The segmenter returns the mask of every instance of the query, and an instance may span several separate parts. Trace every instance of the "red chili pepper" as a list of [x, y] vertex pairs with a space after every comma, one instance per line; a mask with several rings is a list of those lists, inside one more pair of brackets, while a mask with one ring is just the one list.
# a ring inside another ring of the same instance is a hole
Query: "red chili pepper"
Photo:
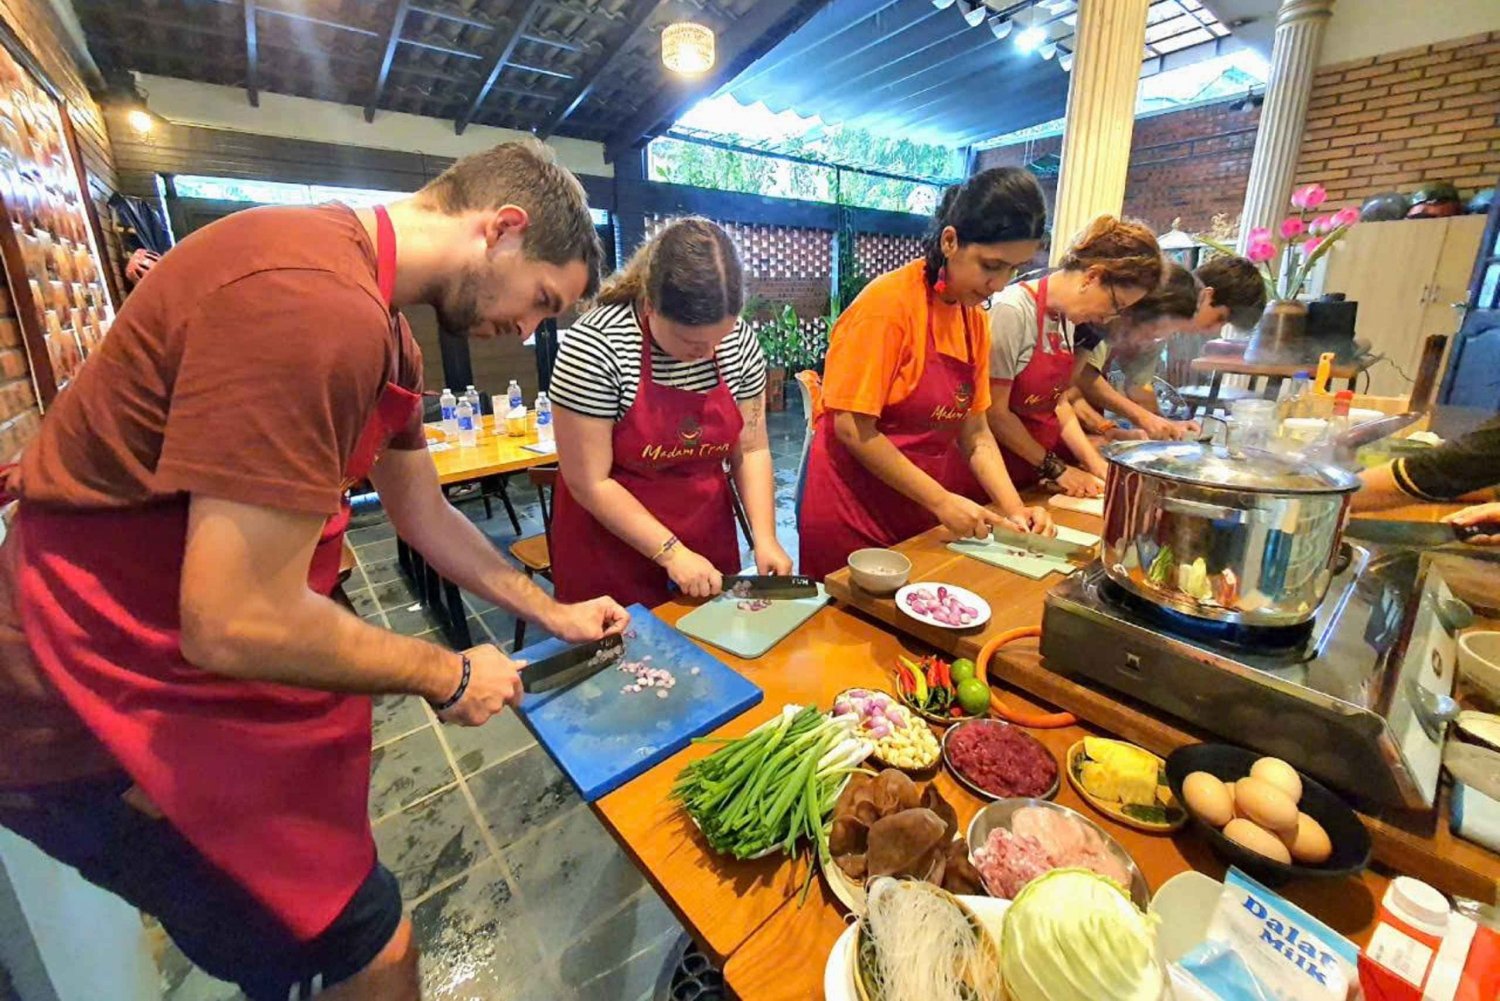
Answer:
[[950, 689], [953, 687], [950, 666], [947, 662], [938, 659], [935, 664], [942, 687]]
[[898, 683], [901, 690], [901, 694], [908, 696], [915, 690], [915, 680], [910, 670], [903, 665], [898, 665], [897, 670]]
[[959, 718], [965, 715], [963, 709], [959, 706], [955, 705], [950, 710], [950, 717]]

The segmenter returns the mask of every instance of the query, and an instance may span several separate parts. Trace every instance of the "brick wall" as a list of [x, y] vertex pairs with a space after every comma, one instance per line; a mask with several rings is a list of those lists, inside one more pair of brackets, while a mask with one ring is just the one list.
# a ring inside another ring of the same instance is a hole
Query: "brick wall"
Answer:
[[1298, 169], [1298, 184], [1317, 181], [1328, 188], [1331, 203], [1357, 202], [1392, 189], [1407, 191], [1428, 180], [1451, 180], [1466, 197], [1500, 180], [1500, 34], [1500, 30], [1321, 68], [1315, 78]]
[[[1124, 206], [1125, 215], [1143, 219], [1159, 232], [1169, 229], [1176, 218], [1187, 232], [1207, 230], [1215, 214], [1237, 216], [1242, 208], [1260, 110], [1231, 110], [1232, 100], [1138, 119], [1135, 124]], [[1054, 136], [985, 151], [980, 158], [980, 168], [1005, 165], [1023, 166], [1046, 154], [1061, 155], [1062, 138]], [[1055, 201], [1057, 177], [1039, 178], [1051, 206]]]
[[[0, 0], [0, 16], [40, 65], [52, 84], [62, 92], [72, 119], [89, 183], [89, 191], [107, 235], [111, 232], [105, 202], [117, 185], [103, 113], [93, 100], [70, 42], [47, 0]], [[0, 382], [0, 461], [8, 461], [35, 436], [41, 420], [9, 294], [0, 295]]]
[[879, 234], [857, 234], [855, 242], [855, 260], [858, 273], [868, 278], [872, 278], [888, 271], [893, 270], [923, 255], [922, 239], [914, 237]]

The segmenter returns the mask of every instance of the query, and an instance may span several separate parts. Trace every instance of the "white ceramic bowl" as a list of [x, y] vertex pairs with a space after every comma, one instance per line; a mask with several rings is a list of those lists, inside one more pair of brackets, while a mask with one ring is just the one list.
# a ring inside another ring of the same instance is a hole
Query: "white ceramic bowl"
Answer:
[[1500, 631], [1471, 630], [1462, 634], [1458, 642], [1457, 666], [1459, 674], [1490, 699], [1500, 702]]
[[847, 561], [854, 583], [864, 590], [877, 595], [893, 594], [907, 582], [912, 569], [911, 560], [899, 553], [885, 548], [864, 548], [851, 553]]

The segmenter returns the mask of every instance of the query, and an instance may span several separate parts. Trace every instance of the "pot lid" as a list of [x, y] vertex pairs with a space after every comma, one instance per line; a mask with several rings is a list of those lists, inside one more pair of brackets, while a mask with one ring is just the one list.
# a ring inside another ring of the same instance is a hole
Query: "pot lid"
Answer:
[[1337, 467], [1293, 456], [1254, 449], [1234, 450], [1192, 442], [1151, 441], [1118, 443], [1105, 449], [1107, 460], [1129, 469], [1175, 481], [1213, 487], [1272, 493], [1335, 493], [1352, 492], [1361, 486], [1357, 476]]

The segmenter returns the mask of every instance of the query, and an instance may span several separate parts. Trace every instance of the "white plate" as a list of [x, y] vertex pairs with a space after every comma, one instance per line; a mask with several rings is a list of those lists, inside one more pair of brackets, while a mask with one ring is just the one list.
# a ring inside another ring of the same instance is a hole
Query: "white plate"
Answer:
[[[979, 627], [987, 623], [991, 615], [991, 609], [987, 602], [976, 594], [966, 589], [955, 585], [928, 581], [906, 585], [898, 590], [894, 598], [897, 608], [906, 615], [926, 624], [941, 628], [956, 630], [965, 630]], [[955, 626], [942, 623], [928, 615], [916, 612], [906, 604], [906, 595], [917, 590], [935, 592], [938, 587], [946, 588], [948, 592], [967, 606], [977, 609], [979, 614], [975, 620], [963, 626]]]
[[[852, 924], [836, 940], [825, 966], [824, 991], [825, 1001], [860, 1001], [854, 979], [854, 951], [858, 924]], [[985, 896], [960, 896], [959, 899], [968, 905], [998, 943], [1005, 914], [1012, 902]]]

